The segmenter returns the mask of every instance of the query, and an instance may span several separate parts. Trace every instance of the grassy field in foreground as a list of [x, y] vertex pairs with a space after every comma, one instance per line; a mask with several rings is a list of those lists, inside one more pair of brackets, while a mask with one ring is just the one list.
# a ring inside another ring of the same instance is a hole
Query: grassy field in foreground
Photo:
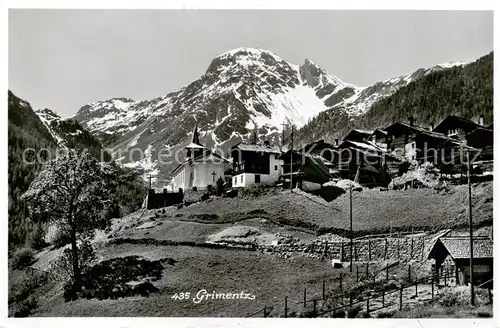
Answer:
[[[386, 231], [390, 229], [427, 228], [433, 229], [461, 227], [468, 223], [468, 194], [466, 185], [451, 186], [450, 192], [440, 192], [430, 189], [415, 189], [403, 191], [390, 191], [368, 190], [353, 193], [353, 229], [360, 232]], [[287, 191], [276, 191], [259, 197], [217, 198], [195, 204], [175, 211], [175, 215], [181, 219], [208, 222], [227, 223], [254, 217], [265, 217], [286, 224], [314, 230], [321, 228], [345, 230], [349, 229], [349, 201], [347, 193], [329, 203], [315, 196], [308, 196], [303, 193], [291, 193]], [[492, 204], [493, 191], [491, 182], [473, 185], [473, 217], [476, 225], [491, 224], [493, 215]]]
[[[110, 245], [99, 250], [99, 255], [108, 258], [137, 254], [152, 260], [168, 256], [178, 261], [175, 265], [169, 266], [164, 270], [162, 279], [154, 283], [160, 289], [159, 293], [146, 297], [131, 297], [114, 300], [81, 300], [65, 303], [60, 293], [52, 292], [53, 296], [40, 301], [40, 307], [33, 315], [38, 316], [243, 316], [279, 301], [274, 313], [282, 310], [284, 297], [288, 296], [300, 299], [305, 285], [308, 289], [308, 298], [321, 293], [321, 281], [325, 276], [329, 286], [333, 287], [339, 271], [333, 268], [328, 261], [322, 262], [302, 256], [286, 259], [281, 259], [271, 255], [247, 251], [203, 249], [190, 247], [129, 245]], [[243, 291], [255, 295], [255, 300], [207, 300], [196, 305], [192, 300], [176, 301], [170, 298], [176, 293], [187, 292], [195, 294], [202, 289], [209, 291], [239, 293]], [[290, 311], [294, 305], [290, 303]]]

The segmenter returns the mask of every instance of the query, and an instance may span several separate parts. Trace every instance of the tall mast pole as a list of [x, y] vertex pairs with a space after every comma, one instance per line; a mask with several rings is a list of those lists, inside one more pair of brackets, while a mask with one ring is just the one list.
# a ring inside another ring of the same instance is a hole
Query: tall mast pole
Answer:
[[353, 233], [352, 214], [352, 184], [350, 184], [349, 193], [349, 208], [350, 228], [350, 272], [352, 272], [353, 266]]
[[471, 305], [475, 305], [474, 283], [473, 260], [473, 231], [472, 208], [471, 184], [470, 159], [469, 155], [470, 152], [468, 150], [467, 155], [467, 168], [468, 182], [469, 204], [469, 222], [470, 244], [470, 285], [471, 301]]
[[290, 159], [290, 189], [292, 192], [293, 188], [292, 176], [293, 172], [293, 151], [294, 133], [294, 127], [292, 123], [291, 138], [291, 142]]

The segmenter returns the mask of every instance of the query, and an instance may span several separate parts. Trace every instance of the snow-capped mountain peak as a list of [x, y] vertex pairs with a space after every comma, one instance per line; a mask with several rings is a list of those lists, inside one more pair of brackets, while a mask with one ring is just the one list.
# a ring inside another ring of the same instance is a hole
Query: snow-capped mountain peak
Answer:
[[[332, 108], [336, 113], [349, 116], [357, 116], [367, 111], [374, 102], [390, 95], [428, 71], [417, 71], [409, 75], [386, 80], [367, 87], [356, 87], [329, 73], [308, 58], [300, 65], [291, 64], [270, 51], [254, 48], [237, 48], [218, 55], [212, 60], [204, 74], [194, 82], [169, 94], [148, 101], [134, 101], [128, 98], [116, 98], [92, 103], [81, 108], [75, 117], [85, 128], [99, 135], [113, 135], [115, 153], [121, 152], [124, 165], [140, 167], [164, 177], [168, 176], [174, 164], [170, 164], [159, 170], [155, 157], [161, 148], [168, 148], [171, 153], [182, 148], [194, 126], [198, 124], [202, 144], [224, 154], [235, 143], [248, 140], [256, 125], [261, 137], [275, 143], [279, 142], [283, 123], [293, 124], [299, 129], [319, 113]], [[147, 160], [126, 157], [133, 148], [138, 148], [148, 155]]]

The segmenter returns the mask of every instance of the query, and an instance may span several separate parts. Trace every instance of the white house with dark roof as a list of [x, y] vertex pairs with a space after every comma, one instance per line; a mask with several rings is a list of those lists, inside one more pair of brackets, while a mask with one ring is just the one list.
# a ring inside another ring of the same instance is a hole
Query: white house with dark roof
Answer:
[[221, 177], [225, 180], [225, 173], [230, 167], [230, 162], [222, 156], [205, 148], [200, 142], [197, 127], [195, 126], [191, 142], [185, 147], [186, 151], [186, 158], [184, 162], [179, 164], [172, 172], [172, 187], [175, 192], [181, 188], [184, 190], [190, 190], [194, 187], [201, 188], [207, 188], [208, 185], [216, 186], [216, 181]]
[[232, 187], [246, 187], [258, 184], [266, 184], [271, 185], [278, 181], [282, 169], [283, 161], [281, 158], [281, 149], [277, 146], [272, 146], [267, 143], [260, 145], [239, 143], [231, 148], [231, 156], [233, 160], [233, 168]]

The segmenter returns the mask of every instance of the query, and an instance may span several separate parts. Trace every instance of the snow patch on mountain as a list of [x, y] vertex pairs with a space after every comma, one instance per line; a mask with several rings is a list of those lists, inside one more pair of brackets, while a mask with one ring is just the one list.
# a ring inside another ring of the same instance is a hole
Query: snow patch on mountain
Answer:
[[56, 133], [52, 127], [54, 121], [56, 125], [57, 124], [62, 120], [60, 116], [59, 116], [54, 112], [47, 108], [43, 109], [35, 110], [35, 115], [36, 113], [49, 132], [56, 141], [58, 146], [62, 147], [63, 148], [67, 148], [67, 147], [63, 138], [57, 133]]

